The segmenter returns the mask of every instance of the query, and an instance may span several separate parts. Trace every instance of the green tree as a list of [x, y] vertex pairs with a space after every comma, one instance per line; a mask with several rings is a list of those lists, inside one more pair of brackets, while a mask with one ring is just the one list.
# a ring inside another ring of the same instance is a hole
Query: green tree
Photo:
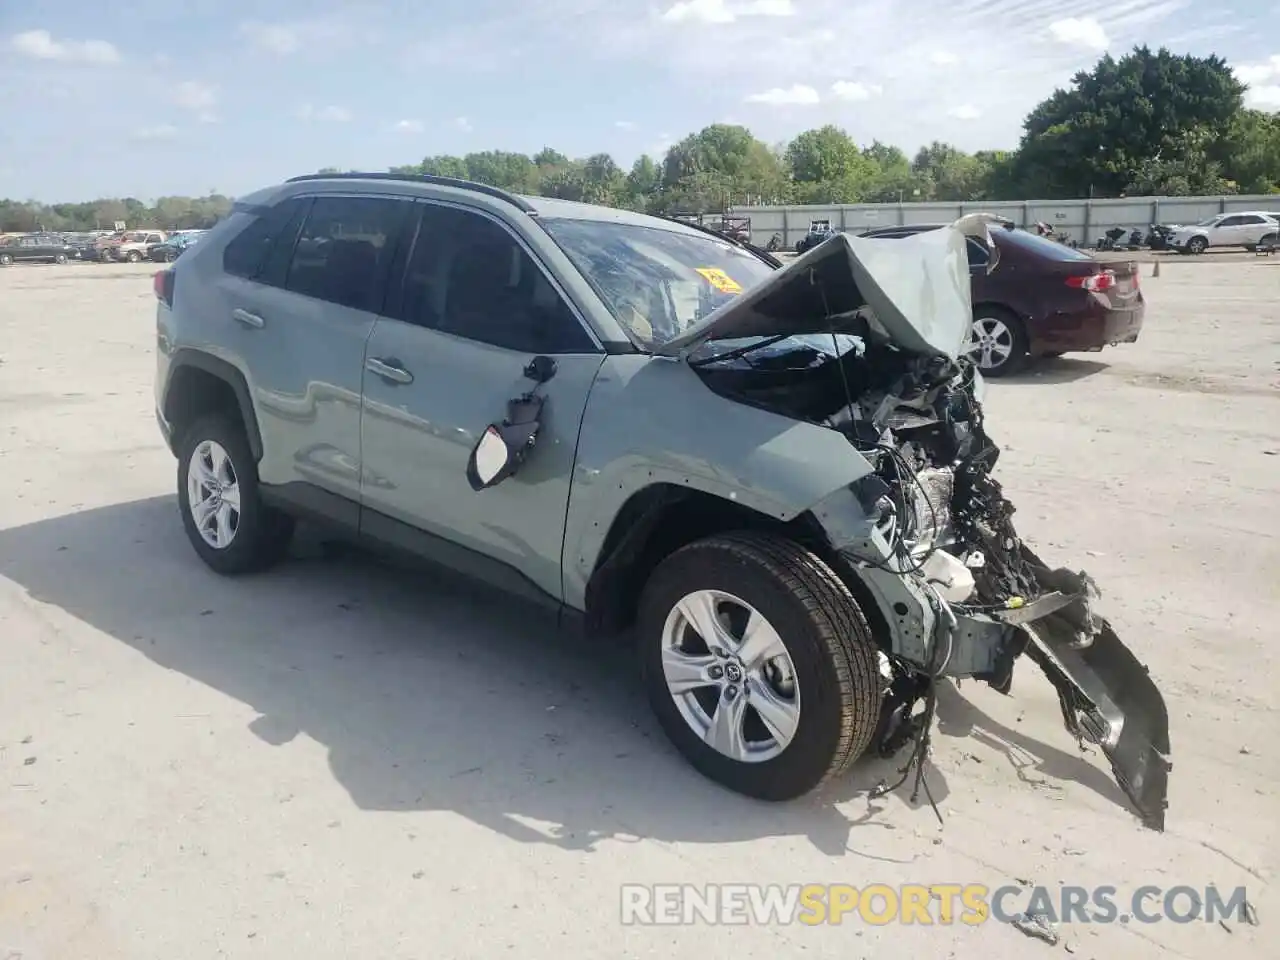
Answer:
[[1241, 193], [1252, 194], [1280, 193], [1280, 115], [1245, 109], [1241, 111], [1234, 120], [1228, 135], [1210, 148], [1212, 159], [1220, 165], [1225, 176], [1236, 183]]
[[1018, 163], [1018, 178], [1027, 195], [1047, 198], [1115, 195], [1134, 182], [1143, 163], [1153, 158], [1171, 155], [1192, 131], [1201, 130], [1211, 138], [1226, 136], [1241, 105], [1244, 88], [1221, 57], [1176, 55], [1163, 48], [1155, 52], [1142, 45], [1120, 59], [1104, 56], [1091, 71], [1077, 73], [1068, 89], [1060, 89], [1034, 109], [1026, 119]]
[[739, 125], [714, 124], [684, 138], [669, 149], [663, 163], [663, 192], [695, 198], [709, 210], [722, 210], [727, 203], [742, 202], [748, 198], [759, 198], [767, 201], [781, 197], [785, 192], [786, 176], [779, 158], [768, 145], [754, 137], [747, 128]]
[[800, 133], [785, 149], [782, 155], [795, 183], [795, 197], [803, 202], [820, 203], [852, 203], [864, 200], [874, 187], [880, 172], [877, 162], [862, 152], [847, 133], [833, 124]]

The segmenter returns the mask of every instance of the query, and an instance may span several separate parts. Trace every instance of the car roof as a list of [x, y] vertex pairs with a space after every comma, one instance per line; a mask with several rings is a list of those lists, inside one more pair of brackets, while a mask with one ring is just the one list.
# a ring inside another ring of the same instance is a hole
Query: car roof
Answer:
[[622, 224], [660, 229], [702, 237], [708, 236], [705, 232], [681, 222], [623, 209], [607, 207], [582, 202], [537, 196], [521, 195], [520, 199], [529, 205], [537, 216], [546, 219], [563, 219]]

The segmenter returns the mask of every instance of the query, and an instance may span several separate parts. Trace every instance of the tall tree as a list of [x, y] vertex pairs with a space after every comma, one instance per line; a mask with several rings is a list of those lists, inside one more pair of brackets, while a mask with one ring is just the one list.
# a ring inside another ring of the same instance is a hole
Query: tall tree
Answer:
[[1155, 52], [1143, 45], [1117, 60], [1107, 55], [1090, 71], [1077, 73], [1069, 89], [1060, 89], [1034, 109], [1026, 119], [1018, 164], [1019, 179], [1028, 195], [1048, 198], [1116, 195], [1134, 181], [1143, 162], [1175, 152], [1192, 131], [1202, 131], [1211, 138], [1225, 136], [1241, 106], [1244, 89], [1224, 60], [1216, 56], [1175, 55], [1163, 47]]

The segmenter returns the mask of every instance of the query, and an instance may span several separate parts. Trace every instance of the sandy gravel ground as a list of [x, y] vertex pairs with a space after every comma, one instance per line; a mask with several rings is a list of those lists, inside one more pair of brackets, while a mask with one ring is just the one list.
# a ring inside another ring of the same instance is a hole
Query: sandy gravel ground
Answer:
[[[1077, 958], [1275, 957], [1280, 768], [1276, 626], [1280, 621], [1280, 260], [1267, 264], [1164, 264], [1160, 279], [1146, 279], [1149, 319], [1140, 344], [1054, 362], [991, 390], [990, 420], [1006, 447], [999, 474], [1020, 508], [1021, 527], [1047, 558], [1089, 568], [1104, 588], [1106, 609], [1162, 687], [1170, 708], [1174, 757], [1167, 833], [1140, 828], [1097, 754], [1082, 755], [1062, 728], [1050, 685], [1023, 661], [1008, 699], [976, 683], [945, 691], [930, 782], [946, 823], [903, 795], [867, 796], [892, 765], [864, 762], [825, 796], [782, 807], [749, 802], [700, 779], [667, 745], [647, 712], [625, 656], [554, 633], [463, 588], [357, 561], [302, 557], [258, 579], [230, 582], [205, 570], [184, 539], [174, 505], [174, 465], [152, 422], [152, 300], [148, 269], [121, 266], [19, 267], [0, 271], [0, 958], [287, 958], [836, 957], [1022, 958], [1069, 952]], [[1246, 887], [1262, 925], [1065, 924], [1054, 947], [1006, 926], [923, 926], [625, 927], [619, 924], [620, 883], [1015, 883]]]

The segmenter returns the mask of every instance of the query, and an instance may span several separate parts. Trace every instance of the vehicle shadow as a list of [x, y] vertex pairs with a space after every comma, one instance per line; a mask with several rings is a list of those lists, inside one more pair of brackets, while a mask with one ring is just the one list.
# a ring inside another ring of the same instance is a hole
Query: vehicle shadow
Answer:
[[942, 736], [975, 739], [1003, 754], [1020, 780], [1033, 784], [1044, 782], [1034, 775], [1061, 781], [1071, 781], [1087, 788], [1124, 809], [1130, 809], [1129, 801], [1109, 775], [1084, 756], [1058, 749], [1026, 735], [995, 720], [963, 696], [952, 682], [938, 684], [937, 704], [938, 732]]
[[999, 384], [1053, 384], [1074, 382], [1103, 372], [1109, 369], [1109, 364], [1094, 360], [1067, 356], [1053, 358], [1045, 357], [1032, 360], [1022, 371], [1000, 379]]
[[[497, 603], [471, 585], [443, 575], [381, 562], [348, 550], [327, 550], [315, 537], [303, 537], [293, 560], [257, 577], [222, 579], [199, 563], [181, 531], [174, 497], [160, 497], [85, 511], [0, 531], [0, 572], [32, 595], [137, 650], [154, 662], [231, 696], [260, 714], [248, 726], [262, 741], [281, 746], [303, 733], [326, 748], [331, 772], [360, 809], [384, 811], [450, 810], [514, 839], [588, 851], [609, 838], [719, 843], [769, 836], [802, 836], [828, 855], [851, 853], [881, 859], [850, 834], [856, 825], [896, 829], [879, 814], [894, 805], [923, 807], [921, 828], [934, 822], [923, 795], [912, 805], [909, 782], [898, 791], [873, 799], [870, 792], [880, 781], [895, 781], [906, 751], [893, 761], [861, 761], [847, 776], [814, 795], [785, 805], [757, 802], [726, 791], [698, 775], [671, 748], [650, 714], [634, 670], [634, 653], [622, 643], [577, 638], [516, 604]], [[925, 770], [935, 802], [949, 794], [945, 778], [931, 763]]]

